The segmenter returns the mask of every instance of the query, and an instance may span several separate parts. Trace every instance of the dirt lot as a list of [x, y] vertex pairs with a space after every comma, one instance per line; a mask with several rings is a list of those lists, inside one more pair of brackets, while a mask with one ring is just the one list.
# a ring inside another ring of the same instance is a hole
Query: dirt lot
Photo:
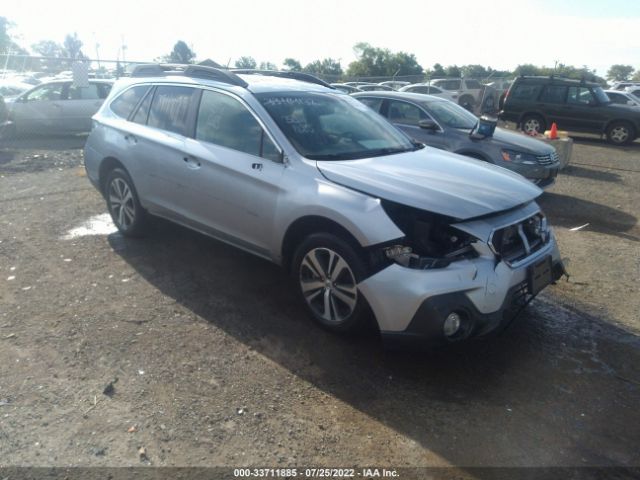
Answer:
[[[355, 340], [340, 338], [314, 327], [293, 295], [287, 276], [274, 265], [164, 221], [154, 222], [153, 235], [141, 240], [124, 239], [98, 218], [92, 226], [85, 223], [106, 212], [104, 201], [84, 177], [80, 143], [45, 139], [20, 149], [16, 145], [0, 150], [0, 466], [286, 466], [386, 467], [459, 466], [461, 475], [473, 466], [640, 466], [640, 228], [637, 222], [640, 203], [640, 142], [628, 148], [614, 148], [592, 139], [579, 139], [574, 148], [573, 163], [539, 200], [556, 229], [563, 256], [570, 258], [570, 279], [546, 290], [504, 334], [455, 349], [427, 354], [383, 352], [374, 333]], [[102, 393], [112, 381], [110, 396]]]

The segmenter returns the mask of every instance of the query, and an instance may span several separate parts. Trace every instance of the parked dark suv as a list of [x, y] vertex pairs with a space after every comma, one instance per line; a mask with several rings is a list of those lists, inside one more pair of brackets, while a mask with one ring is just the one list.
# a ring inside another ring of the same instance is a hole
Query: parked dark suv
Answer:
[[630, 106], [613, 104], [602, 88], [598, 84], [551, 76], [552, 77], [517, 77], [508, 92], [500, 116], [504, 120], [516, 122], [527, 133], [540, 133], [548, 129], [554, 121], [560, 129], [572, 131], [605, 134], [610, 143], [621, 145], [630, 143], [635, 140], [640, 132], [640, 112]]

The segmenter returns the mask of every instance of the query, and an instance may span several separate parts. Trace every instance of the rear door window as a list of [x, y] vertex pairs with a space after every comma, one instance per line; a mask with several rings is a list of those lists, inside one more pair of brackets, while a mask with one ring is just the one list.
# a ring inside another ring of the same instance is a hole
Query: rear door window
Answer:
[[459, 90], [461, 85], [461, 81], [459, 80], [446, 80], [438, 83], [438, 87], [439, 87], [445, 90]]
[[357, 99], [373, 110], [379, 113], [380, 112], [380, 108], [383, 100], [380, 98], [369, 98], [371, 97], [363, 98], [361, 97]]
[[188, 116], [192, 100], [199, 92], [195, 89], [190, 87], [174, 86], [158, 86], [153, 97], [149, 113], [147, 124], [152, 127], [182, 135], [188, 135], [187, 127], [188, 125]]
[[560, 104], [565, 103], [567, 96], [567, 86], [555, 85], [546, 85], [544, 88], [540, 97], [540, 101], [545, 103], [549, 103]]
[[97, 85], [94, 83], [90, 83], [87, 87], [82, 87], [71, 84], [68, 89], [67, 98], [69, 100], [97, 100], [101, 99], [100, 92]]
[[538, 84], [528, 84], [520, 83], [513, 87], [509, 94], [509, 98], [515, 100], [523, 100], [532, 101], [536, 100], [541, 91], [542, 85]]

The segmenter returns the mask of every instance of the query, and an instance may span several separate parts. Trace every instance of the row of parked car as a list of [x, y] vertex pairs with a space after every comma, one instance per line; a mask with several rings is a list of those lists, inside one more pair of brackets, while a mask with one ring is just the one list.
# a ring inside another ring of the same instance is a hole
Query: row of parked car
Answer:
[[459, 104], [470, 111], [481, 113], [495, 111], [498, 106], [499, 99], [509, 84], [502, 81], [495, 81], [487, 84], [483, 84], [477, 80], [464, 78], [454, 79], [435, 79], [427, 83], [420, 83], [412, 84], [402, 81], [387, 81], [379, 83], [357, 82], [335, 83], [330, 85], [347, 93], [357, 93], [363, 91], [402, 91], [440, 96]]

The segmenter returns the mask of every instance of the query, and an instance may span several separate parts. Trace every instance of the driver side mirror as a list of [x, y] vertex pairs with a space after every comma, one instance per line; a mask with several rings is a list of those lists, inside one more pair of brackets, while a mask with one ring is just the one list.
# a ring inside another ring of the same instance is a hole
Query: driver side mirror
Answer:
[[422, 119], [424, 120], [420, 120], [418, 124], [420, 128], [427, 130], [437, 131], [439, 128], [436, 122], [430, 119]]

